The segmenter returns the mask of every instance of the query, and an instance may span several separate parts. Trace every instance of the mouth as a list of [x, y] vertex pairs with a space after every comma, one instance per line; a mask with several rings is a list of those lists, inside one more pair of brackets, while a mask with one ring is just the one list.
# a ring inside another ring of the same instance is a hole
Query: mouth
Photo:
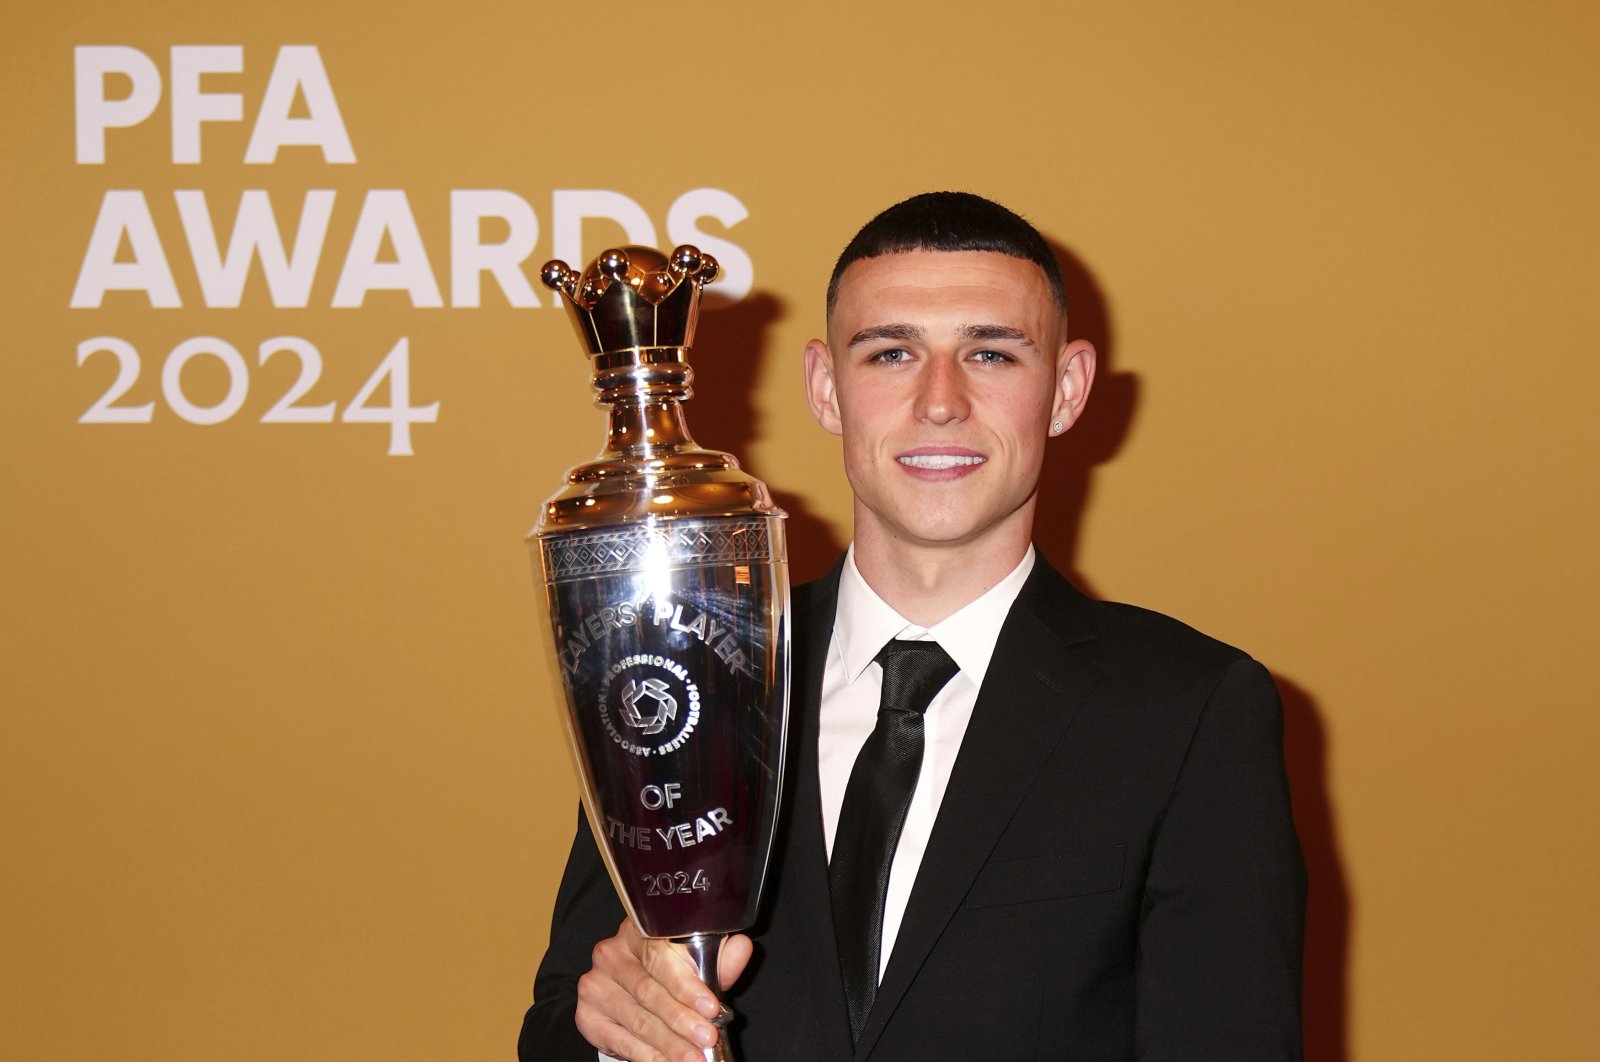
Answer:
[[960, 467], [974, 466], [984, 463], [987, 459], [980, 455], [970, 454], [930, 453], [901, 455], [896, 460], [906, 467], [930, 470], [943, 470]]
[[964, 448], [936, 447], [923, 447], [897, 455], [896, 460], [901, 466], [916, 475], [941, 479], [967, 475], [986, 462], [988, 457], [980, 453]]

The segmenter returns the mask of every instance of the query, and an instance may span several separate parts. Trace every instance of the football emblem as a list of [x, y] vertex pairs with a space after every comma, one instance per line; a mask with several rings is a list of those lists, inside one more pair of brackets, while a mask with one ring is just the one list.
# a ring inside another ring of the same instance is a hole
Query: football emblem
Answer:
[[[629, 679], [621, 694], [621, 715], [628, 725], [642, 730], [643, 734], [652, 736], [661, 733], [669, 722], [677, 717], [678, 701], [672, 696], [666, 683], [658, 678], [650, 677], [642, 679]], [[642, 711], [640, 702], [645, 702]]]
[[669, 755], [683, 747], [695, 730], [700, 716], [700, 691], [686, 667], [669, 656], [635, 652], [611, 664], [601, 684], [596, 706], [601, 723], [612, 740], [624, 751], [638, 756]]

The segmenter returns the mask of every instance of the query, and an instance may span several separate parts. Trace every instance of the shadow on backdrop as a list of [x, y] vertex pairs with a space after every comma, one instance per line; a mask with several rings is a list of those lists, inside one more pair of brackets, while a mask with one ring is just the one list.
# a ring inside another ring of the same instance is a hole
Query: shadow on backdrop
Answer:
[[[746, 456], [763, 430], [752, 400], [761, 359], [784, 359], [786, 352], [773, 350], [769, 337], [771, 326], [785, 315], [785, 303], [769, 293], [757, 291], [732, 306], [720, 306], [709, 301], [698, 326], [690, 361], [695, 370], [694, 397], [685, 411], [691, 432], [700, 446]], [[800, 495], [773, 490], [774, 501], [787, 512], [786, 533], [792, 579], [797, 582], [818, 578], [829, 570], [845, 548], [826, 521], [816, 516]], [[802, 386], [796, 351], [792, 378], [795, 389]]]
[[1098, 355], [1096, 376], [1087, 406], [1076, 425], [1047, 446], [1036, 511], [1034, 540], [1045, 557], [1086, 593], [1094, 596], [1094, 588], [1077, 566], [1078, 536], [1090, 493], [1093, 468], [1111, 460], [1126, 439], [1138, 400], [1138, 379], [1134, 374], [1115, 372], [1113, 367], [1114, 335], [1110, 311], [1098, 283], [1081, 261], [1059, 242], [1048, 241], [1061, 269], [1069, 301], [1069, 337], [1087, 339], [1095, 346]]
[[1328, 795], [1326, 732], [1322, 716], [1309, 692], [1279, 675], [1274, 676], [1284, 707], [1285, 757], [1292, 790], [1294, 816], [1307, 864], [1309, 883], [1303, 993], [1303, 1020], [1306, 1062], [1346, 1062], [1347, 1052], [1348, 947], [1351, 917], [1350, 901], [1338, 849], [1333, 808]]

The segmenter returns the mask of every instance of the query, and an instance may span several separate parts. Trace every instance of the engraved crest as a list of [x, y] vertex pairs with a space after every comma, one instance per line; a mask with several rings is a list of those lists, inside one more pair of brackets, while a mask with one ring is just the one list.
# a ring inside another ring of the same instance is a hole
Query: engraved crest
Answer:
[[610, 665], [601, 681], [597, 706], [599, 718], [609, 738], [627, 753], [643, 757], [672, 755], [687, 744], [698, 726], [701, 710], [701, 693], [688, 668], [673, 657], [645, 652], [630, 654]]
[[[642, 679], [630, 679], [621, 693], [621, 714], [625, 723], [642, 730], [645, 735], [657, 735], [677, 716], [678, 702], [670, 693], [667, 683], [659, 678], [650, 677]], [[640, 702], [647, 700], [651, 706], [647, 715], [639, 709]]]

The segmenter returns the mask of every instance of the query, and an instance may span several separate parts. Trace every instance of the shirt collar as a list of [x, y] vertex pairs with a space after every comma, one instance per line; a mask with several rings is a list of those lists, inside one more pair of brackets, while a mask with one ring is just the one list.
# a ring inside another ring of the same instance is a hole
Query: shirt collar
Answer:
[[840, 580], [834, 637], [848, 684], [856, 681], [888, 641], [895, 638], [937, 641], [976, 688], [981, 686], [1005, 618], [1035, 564], [1035, 552], [1031, 544], [1015, 569], [982, 595], [928, 629], [912, 623], [887, 604], [865, 581], [855, 563], [853, 543], [847, 554]]

